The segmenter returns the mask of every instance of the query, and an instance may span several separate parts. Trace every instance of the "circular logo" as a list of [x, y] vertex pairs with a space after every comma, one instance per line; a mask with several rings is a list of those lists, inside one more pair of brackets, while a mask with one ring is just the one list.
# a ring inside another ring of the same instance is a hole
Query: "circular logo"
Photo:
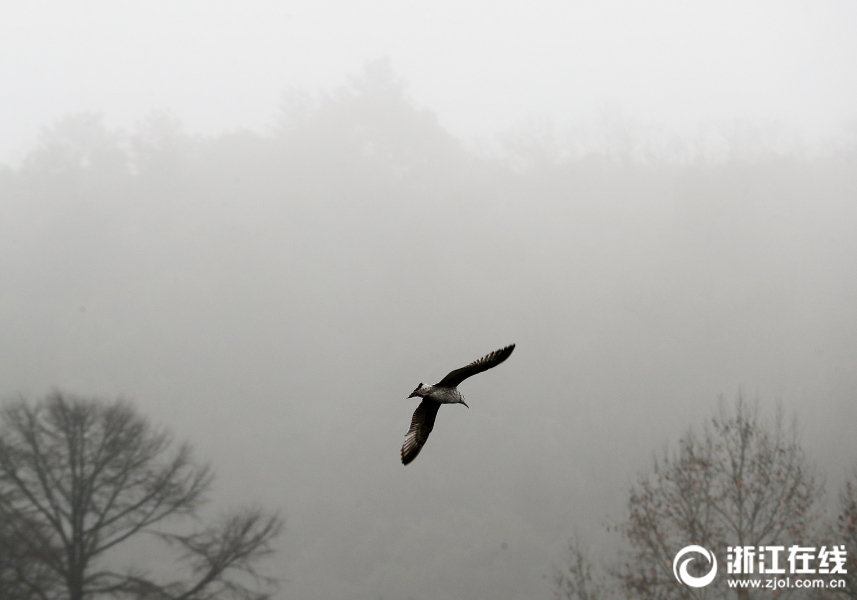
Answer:
[[[676, 579], [688, 586], [698, 588], [706, 586], [711, 583], [716, 575], [717, 567], [717, 563], [715, 555], [703, 547], [696, 545], [691, 545], [683, 548], [676, 555], [673, 562], [673, 569]], [[694, 559], [693, 557], [686, 558], [679, 567], [679, 560], [686, 554], [692, 552], [702, 554], [712, 565], [711, 569], [706, 575], [698, 577], [689, 574], [687, 570], [689, 565]]]

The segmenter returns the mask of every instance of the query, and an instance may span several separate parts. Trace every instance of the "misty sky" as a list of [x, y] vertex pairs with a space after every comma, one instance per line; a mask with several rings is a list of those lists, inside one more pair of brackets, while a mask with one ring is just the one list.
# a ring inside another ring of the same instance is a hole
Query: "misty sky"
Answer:
[[493, 134], [539, 118], [561, 123], [588, 119], [606, 106], [640, 120], [683, 129], [699, 122], [739, 117], [765, 122], [785, 122], [822, 135], [854, 119], [857, 98], [857, 4], [848, 0], [754, 0], [699, 2], [611, 0], [592, 2], [538, 0], [533, 2], [395, 2], [390, 0], [297, 2], [261, 1], [247, 3], [230, 0], [139, 3], [89, 0], [62, 3], [41, 1], [0, 3], [0, 161], [14, 163], [35, 145], [40, 128], [74, 112], [103, 112], [109, 125], [128, 127], [154, 109], [172, 110], [190, 132], [214, 133], [244, 127], [265, 133], [274, 125], [282, 92], [286, 89], [331, 89], [360, 71], [366, 61], [388, 56], [395, 72], [407, 81], [413, 101], [435, 112], [443, 126], [463, 138]]
[[[155, 425], [166, 425], [218, 471], [215, 507], [255, 502], [284, 512], [288, 523], [269, 571], [284, 582], [278, 598], [553, 598], [551, 570], [574, 531], [602, 541], [605, 518], [621, 520], [630, 485], [654, 455], [705, 420], [720, 397], [759, 399], [765, 416], [779, 403], [799, 420], [807, 450], [834, 499], [857, 454], [857, 310], [857, 154], [857, 2], [847, 0], [425, 2], [122, 1], [0, 2], [0, 341], [0, 398], [39, 398], [54, 387], [74, 394], [129, 398]], [[851, 139], [825, 153], [780, 153], [748, 134], [709, 160], [689, 144], [637, 157], [636, 124], [692, 133], [696, 126], [728, 127], [732, 119]], [[445, 407], [420, 458], [403, 468], [398, 452], [417, 402], [404, 399], [414, 388], [511, 342], [518, 348], [505, 364], [462, 385], [470, 408]], [[534, 130], [593, 125], [604, 115], [619, 115], [615, 153], [555, 152]], [[304, 113], [281, 105], [288, 89], [318, 94]], [[487, 157], [476, 150], [493, 135], [509, 154]]]

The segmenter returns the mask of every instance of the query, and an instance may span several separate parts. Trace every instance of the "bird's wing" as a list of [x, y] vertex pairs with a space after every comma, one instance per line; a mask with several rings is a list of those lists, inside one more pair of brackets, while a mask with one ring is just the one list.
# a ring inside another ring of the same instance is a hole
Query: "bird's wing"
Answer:
[[447, 375], [436, 385], [446, 387], [455, 387], [467, 378], [496, 366], [506, 360], [515, 348], [515, 343], [499, 350], [494, 351], [464, 367], [454, 370]]
[[401, 450], [401, 455], [402, 463], [406, 465], [412, 461], [418, 454], [427, 440], [430, 432], [432, 431], [440, 403], [429, 399], [423, 399], [415, 411], [413, 415], [410, 427], [405, 437], [406, 438]]

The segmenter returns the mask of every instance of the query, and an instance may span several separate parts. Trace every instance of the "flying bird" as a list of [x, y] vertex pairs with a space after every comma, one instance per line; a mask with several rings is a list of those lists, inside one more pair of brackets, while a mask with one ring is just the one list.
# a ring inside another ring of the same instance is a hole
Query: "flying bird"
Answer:
[[465, 402], [462, 394], [457, 390], [457, 386], [468, 378], [498, 365], [507, 359], [515, 348], [515, 344], [499, 349], [463, 367], [452, 371], [435, 385], [425, 385], [421, 382], [408, 398], [415, 397], [421, 397], [422, 401], [415, 411], [401, 451], [401, 458], [404, 465], [409, 464], [420, 452], [433, 428], [438, 410], [441, 404], [454, 404], [459, 403], [469, 407]]

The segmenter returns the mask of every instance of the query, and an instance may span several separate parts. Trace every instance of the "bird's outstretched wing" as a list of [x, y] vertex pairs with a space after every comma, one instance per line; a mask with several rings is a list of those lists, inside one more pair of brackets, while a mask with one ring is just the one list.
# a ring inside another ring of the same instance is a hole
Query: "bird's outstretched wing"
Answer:
[[401, 455], [402, 463], [406, 465], [410, 463], [419, 453], [433, 428], [440, 403], [429, 399], [423, 399], [415, 411], [413, 415], [410, 427], [405, 437], [406, 438], [401, 450]]
[[468, 378], [474, 375], [494, 367], [506, 360], [515, 348], [515, 343], [499, 350], [494, 351], [464, 367], [454, 370], [445, 376], [441, 381], [436, 384], [438, 386], [451, 387], [455, 387]]

